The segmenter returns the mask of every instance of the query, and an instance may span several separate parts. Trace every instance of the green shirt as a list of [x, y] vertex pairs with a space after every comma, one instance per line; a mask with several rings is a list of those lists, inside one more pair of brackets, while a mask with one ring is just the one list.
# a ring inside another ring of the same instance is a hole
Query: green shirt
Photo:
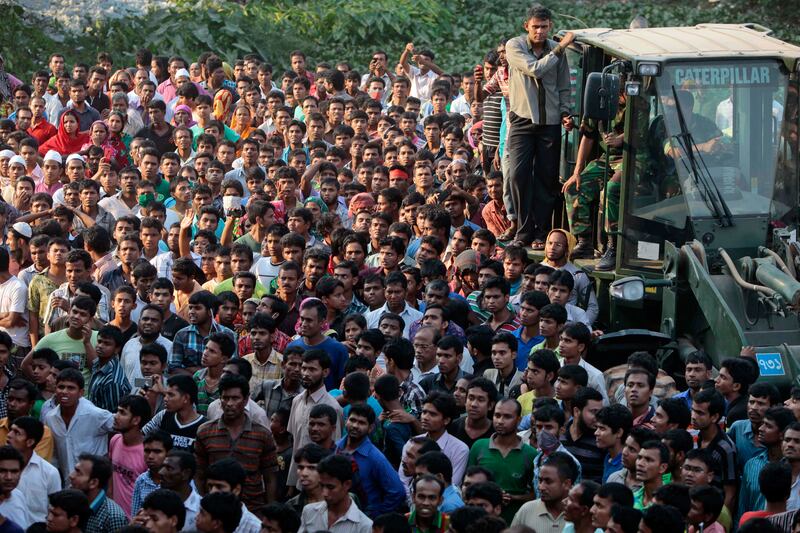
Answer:
[[[218, 295], [222, 292], [229, 291], [233, 291], [233, 278], [228, 278], [217, 285], [214, 289], [214, 294]], [[257, 280], [256, 285], [253, 296], [259, 298], [268, 293], [267, 289]]]
[[234, 243], [237, 244], [241, 243], [246, 245], [255, 253], [260, 255], [261, 251], [261, 243], [255, 240], [252, 235], [248, 232], [241, 237], [235, 240]]
[[[86, 360], [86, 351], [82, 339], [73, 339], [68, 334], [68, 329], [63, 329], [44, 336], [36, 345], [36, 349], [47, 348], [53, 349], [59, 356], [61, 360], [70, 361], [77, 365], [78, 370], [83, 374], [87, 392], [91, 374], [91, 370]], [[97, 331], [92, 332], [91, 342], [94, 347], [97, 343]]]
[[[634, 499], [634, 509], [640, 510], [644, 510], [652, 505], [652, 501], [648, 506], [644, 506], [644, 485], [637, 490], [633, 493]], [[671, 483], [671, 473], [666, 473], [662, 475], [662, 484], [665, 485]]]
[[[546, 339], [541, 342], [531, 347], [529, 355], [534, 353], [542, 349], [548, 349], [546, 345], [548, 339]], [[563, 358], [560, 355], [560, 346], [558, 346], [552, 350], [558, 358], [560, 362], [563, 362]]]
[[[538, 453], [536, 449], [519, 439], [518, 446], [512, 450], [504, 457], [494, 443], [496, 434], [490, 438], [477, 440], [472, 446], [469, 455], [468, 466], [478, 465], [494, 473], [496, 483], [505, 491], [512, 495], [533, 494], [534, 460]], [[503, 508], [502, 516], [509, 524], [521, 506], [523, 502], [512, 502]]]

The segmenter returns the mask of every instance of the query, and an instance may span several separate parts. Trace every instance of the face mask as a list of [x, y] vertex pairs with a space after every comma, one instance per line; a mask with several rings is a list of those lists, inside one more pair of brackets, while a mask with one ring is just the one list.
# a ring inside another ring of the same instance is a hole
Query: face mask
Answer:
[[150, 204], [155, 200], [155, 193], [145, 193], [138, 196], [138, 204], [142, 207], [146, 207]]
[[555, 451], [559, 447], [560, 443], [559, 439], [557, 437], [546, 431], [542, 431], [537, 434], [538, 445], [539, 449], [545, 454], [549, 454]]

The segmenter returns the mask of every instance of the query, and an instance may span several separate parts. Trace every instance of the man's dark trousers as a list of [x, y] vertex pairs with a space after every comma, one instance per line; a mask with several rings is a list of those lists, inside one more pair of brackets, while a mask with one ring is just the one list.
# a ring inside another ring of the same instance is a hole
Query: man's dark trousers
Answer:
[[559, 194], [558, 179], [559, 159], [561, 143], [561, 125], [534, 125], [531, 120], [509, 112], [509, 124], [510, 128], [506, 148], [509, 152], [509, 169], [512, 200], [518, 216], [518, 227], [515, 239], [529, 246], [534, 239], [544, 240], [551, 228], [553, 211], [557, 194]]

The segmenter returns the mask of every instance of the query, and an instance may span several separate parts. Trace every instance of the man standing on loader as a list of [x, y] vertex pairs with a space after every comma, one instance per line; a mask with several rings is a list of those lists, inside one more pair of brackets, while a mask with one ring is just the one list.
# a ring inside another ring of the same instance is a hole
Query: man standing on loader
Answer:
[[[577, 244], [571, 255], [571, 259], [594, 258], [594, 248], [592, 236], [593, 221], [596, 217], [591, 205], [600, 199], [600, 192], [605, 184], [605, 191], [603, 197], [605, 226], [608, 242], [605, 252], [596, 266], [596, 270], [614, 270], [616, 263], [616, 253], [615, 238], [618, 227], [620, 195], [620, 180], [622, 175], [624, 126], [625, 118], [625, 94], [621, 93], [619, 99], [619, 110], [606, 129], [604, 122], [584, 117], [580, 125], [581, 139], [573, 174], [563, 185], [562, 190], [565, 196], [565, 204], [571, 233], [577, 238]], [[596, 159], [589, 161], [594, 147], [598, 141], [601, 151]]]

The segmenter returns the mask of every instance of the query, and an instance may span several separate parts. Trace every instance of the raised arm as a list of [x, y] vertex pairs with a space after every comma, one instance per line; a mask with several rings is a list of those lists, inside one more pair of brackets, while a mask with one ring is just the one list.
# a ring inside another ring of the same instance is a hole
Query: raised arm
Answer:
[[400, 63], [404, 76], [410, 76], [411, 74], [410, 66], [408, 61], [409, 55], [413, 55], [414, 51], [414, 47], [413, 43], [407, 43], [400, 57], [399, 63]]
[[545, 74], [559, 65], [560, 58], [564, 51], [574, 39], [574, 35], [570, 32], [565, 35], [558, 45], [547, 54], [538, 59], [529, 51], [526, 45], [526, 41], [519, 39], [511, 39], [506, 44], [506, 56], [509, 67], [513, 68], [521, 72], [525, 75], [541, 79]]
[[191, 250], [190, 246], [191, 236], [191, 228], [193, 223], [194, 211], [190, 207], [186, 212], [180, 224], [179, 241], [179, 252], [181, 257], [191, 257]]

